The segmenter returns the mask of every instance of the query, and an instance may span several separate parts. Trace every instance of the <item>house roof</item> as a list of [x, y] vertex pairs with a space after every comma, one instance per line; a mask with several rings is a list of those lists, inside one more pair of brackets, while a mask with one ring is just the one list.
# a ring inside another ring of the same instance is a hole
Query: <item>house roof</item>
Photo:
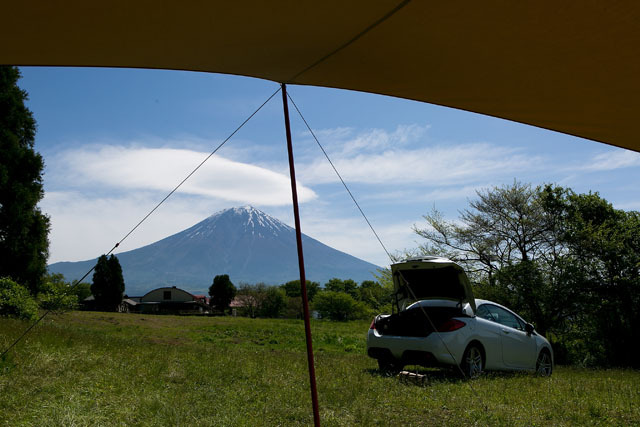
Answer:
[[171, 287], [162, 287], [151, 290], [141, 297], [141, 300], [145, 299], [147, 296], [154, 292], [163, 291], [177, 291], [186, 294], [190, 296], [194, 299], [197, 297], [185, 290], [180, 288], [175, 287], [177, 286], [173, 286]]

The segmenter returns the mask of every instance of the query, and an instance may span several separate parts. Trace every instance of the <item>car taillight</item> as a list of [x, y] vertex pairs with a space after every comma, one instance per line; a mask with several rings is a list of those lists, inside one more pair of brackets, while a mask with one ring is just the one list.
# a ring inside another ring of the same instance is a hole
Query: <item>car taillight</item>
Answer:
[[374, 330], [376, 329], [375, 324], [375, 318], [374, 318], [371, 323], [370, 328], [370, 329], [374, 329]]
[[443, 323], [437, 328], [438, 332], [448, 332], [457, 330], [467, 325], [463, 322], [459, 320], [455, 319], [449, 319]]

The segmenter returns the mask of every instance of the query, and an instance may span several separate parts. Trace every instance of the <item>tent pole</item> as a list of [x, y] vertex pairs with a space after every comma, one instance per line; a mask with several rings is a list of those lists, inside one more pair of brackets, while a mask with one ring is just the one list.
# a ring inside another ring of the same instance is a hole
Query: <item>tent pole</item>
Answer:
[[298, 258], [304, 317], [307, 352], [308, 366], [315, 427], [320, 425], [319, 410], [316, 383], [314, 362], [310, 324], [306, 282], [304, 264], [299, 212], [293, 153], [286, 86], [283, 82], [281, 88], [283, 101], [284, 117], [287, 142], [290, 178], [292, 193], [294, 215], [297, 247]]

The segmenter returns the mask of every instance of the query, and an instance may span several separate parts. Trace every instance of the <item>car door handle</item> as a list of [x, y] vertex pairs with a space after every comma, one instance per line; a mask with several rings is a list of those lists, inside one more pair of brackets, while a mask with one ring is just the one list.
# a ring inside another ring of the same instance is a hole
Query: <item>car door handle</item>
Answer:
[[505, 329], [501, 329], [503, 333], [508, 334], [509, 334], [509, 331]]

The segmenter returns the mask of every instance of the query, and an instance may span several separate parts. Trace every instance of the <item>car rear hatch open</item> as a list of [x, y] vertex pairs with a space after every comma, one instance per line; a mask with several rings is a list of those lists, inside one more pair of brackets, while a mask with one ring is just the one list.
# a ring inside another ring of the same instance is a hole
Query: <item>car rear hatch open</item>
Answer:
[[401, 262], [391, 265], [392, 276], [394, 285], [396, 305], [399, 311], [403, 310], [413, 302], [423, 300], [450, 300], [459, 303], [461, 308], [467, 302], [475, 315], [476, 308], [474, 298], [469, 281], [463, 268], [451, 260], [438, 257], [421, 257], [417, 258], [409, 258]]

